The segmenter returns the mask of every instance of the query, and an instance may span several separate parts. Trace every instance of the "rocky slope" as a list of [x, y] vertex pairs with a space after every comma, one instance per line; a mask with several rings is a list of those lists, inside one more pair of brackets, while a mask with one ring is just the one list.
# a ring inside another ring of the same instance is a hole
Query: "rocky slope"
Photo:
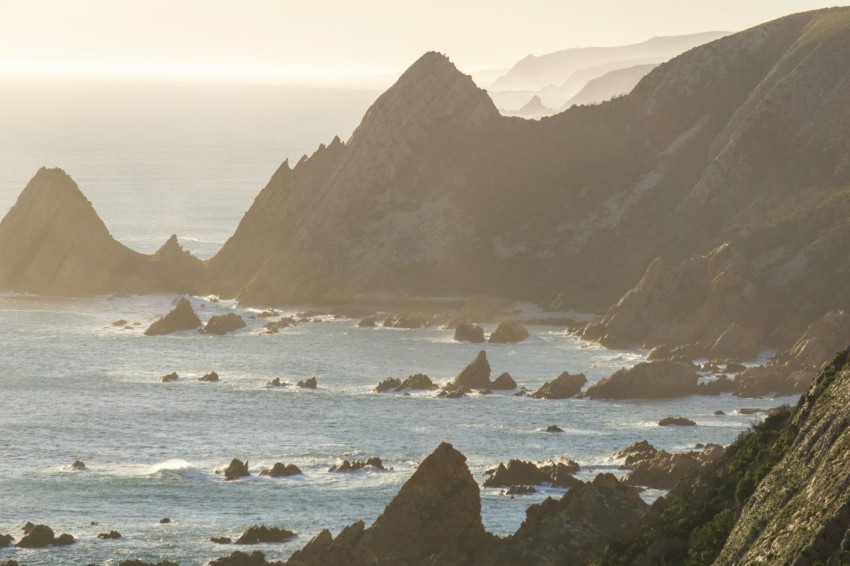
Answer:
[[590, 81], [564, 104], [561, 111], [576, 105], [596, 104], [620, 96], [627, 94], [633, 89], [644, 76], [658, 65], [652, 64], [637, 65], [611, 71]]
[[173, 235], [154, 255], [148, 256], [133, 251], [114, 240], [88, 201], [71, 178], [63, 170], [43, 168], [34, 176], [0, 224], [0, 289], [59, 295], [90, 295], [110, 292], [137, 293], [165, 290], [188, 291], [200, 282], [204, 267], [202, 263], [181, 248]]

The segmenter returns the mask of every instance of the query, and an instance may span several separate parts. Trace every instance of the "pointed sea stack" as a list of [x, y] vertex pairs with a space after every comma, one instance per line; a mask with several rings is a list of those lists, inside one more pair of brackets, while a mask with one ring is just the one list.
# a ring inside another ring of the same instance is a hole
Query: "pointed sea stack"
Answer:
[[189, 290], [205, 269], [204, 264], [180, 248], [174, 236], [157, 254], [149, 256], [133, 251], [116, 241], [71, 177], [60, 169], [41, 168], [34, 176], [0, 224], [0, 290], [67, 296], [86, 296], [109, 293], [145, 293]]

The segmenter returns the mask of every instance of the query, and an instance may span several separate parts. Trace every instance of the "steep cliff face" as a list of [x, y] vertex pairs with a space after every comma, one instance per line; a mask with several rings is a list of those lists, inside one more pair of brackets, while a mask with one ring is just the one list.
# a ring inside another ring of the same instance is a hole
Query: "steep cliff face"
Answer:
[[784, 456], [761, 481], [744, 508], [715, 564], [741, 564], [762, 563], [807, 565], [835, 560], [829, 564], [843, 564], [850, 561], [850, 464], [850, 417], [846, 409], [850, 400], [850, 353], [844, 351], [821, 373], [801, 401], [788, 427], [794, 438]]
[[108, 230], [72, 179], [63, 170], [42, 168], [33, 178], [24, 190], [16, 203], [0, 224], [0, 289], [47, 294], [77, 296], [116, 292], [152, 292], [160, 290], [188, 290], [194, 287], [204, 269], [202, 262], [182, 250], [174, 237], [151, 257], [132, 251], [113, 239]]

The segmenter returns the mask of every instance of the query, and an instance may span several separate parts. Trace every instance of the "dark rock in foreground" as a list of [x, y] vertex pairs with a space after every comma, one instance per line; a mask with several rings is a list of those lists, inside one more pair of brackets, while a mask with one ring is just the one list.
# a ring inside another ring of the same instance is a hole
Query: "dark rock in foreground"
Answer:
[[640, 363], [632, 368], [619, 370], [607, 378], [601, 380], [586, 390], [580, 397], [594, 399], [656, 399], [680, 397], [699, 393], [698, 376], [694, 366], [690, 363], [668, 360]]
[[520, 323], [513, 321], [502, 321], [490, 336], [488, 340], [491, 343], [513, 343], [523, 341], [529, 337], [528, 330]]
[[659, 426], [696, 426], [695, 421], [684, 417], [677, 417], [669, 416], [660, 420], [658, 423]]
[[247, 544], [270, 543], [275, 543], [284, 542], [297, 535], [291, 531], [275, 527], [266, 527], [262, 525], [254, 525], [245, 531], [235, 542], [235, 544]]
[[0, 534], [0, 548], [5, 548], [11, 545], [14, 540], [15, 540], [13, 536], [6, 534]]
[[671, 454], [663, 450], [657, 450], [646, 441], [634, 444], [623, 451], [616, 453], [614, 457], [626, 457], [624, 467], [632, 470], [623, 478], [623, 482], [630, 485], [643, 486], [656, 489], [670, 489], [683, 478], [692, 476], [701, 469], [711, 465], [724, 455], [725, 451], [721, 446], [715, 444], [709, 445], [699, 452], [691, 452]]
[[226, 481], [238, 479], [238, 478], [250, 476], [250, 473], [248, 469], [248, 461], [243, 462], [237, 459], [233, 459], [224, 472], [225, 478]]
[[456, 327], [453, 339], [456, 341], [464, 341], [474, 343], [483, 343], [485, 340], [483, 328], [475, 324], [463, 322]]
[[359, 460], [351, 461], [345, 460], [339, 465], [334, 465], [329, 468], [328, 472], [347, 472], [356, 471], [368, 467], [370, 467], [381, 470], [385, 470], [381, 459], [377, 457], [371, 457], [363, 461]]
[[210, 318], [204, 328], [204, 332], [209, 334], [222, 335], [246, 327], [246, 324], [240, 315], [233, 313], [228, 313], [223, 315], [216, 315]]
[[484, 473], [490, 477], [484, 482], [484, 487], [500, 487], [522, 485], [537, 485], [550, 484], [557, 487], [571, 487], [581, 483], [571, 475], [581, 469], [577, 463], [572, 461], [548, 463], [537, 465], [531, 462], [512, 459], [505, 465], [500, 463], [498, 467]]
[[269, 562], [265, 559], [265, 555], [260, 551], [255, 551], [249, 554], [240, 551], [236, 551], [228, 556], [216, 559], [209, 562], [209, 566], [283, 566], [284, 563], [279, 561], [273, 562]]
[[344, 529], [334, 540], [326, 530], [313, 539], [301, 550], [293, 554], [289, 564], [301, 564], [331, 566], [357, 564], [460, 564], [471, 562], [476, 550], [491, 537], [485, 533], [480, 516], [480, 495], [478, 486], [466, 466], [464, 457], [449, 444], [443, 443], [421, 463], [416, 471], [370, 528], [364, 530], [362, 521]]
[[582, 373], [573, 375], [568, 372], [563, 372], [553, 381], [547, 382], [536, 391], [532, 396], [539, 399], [561, 399], [573, 397], [581, 393], [581, 389], [587, 382], [586, 376]]
[[174, 308], [166, 315], [156, 320], [144, 333], [147, 336], [153, 336], [169, 334], [177, 331], [190, 330], [201, 327], [202, 323], [194, 311], [188, 299], [182, 297], [177, 300]]
[[278, 477], [285, 477], [302, 474], [302, 472], [295, 464], [285, 464], [281, 462], [275, 463], [271, 469], [261, 471], [259, 475], [261, 476]]

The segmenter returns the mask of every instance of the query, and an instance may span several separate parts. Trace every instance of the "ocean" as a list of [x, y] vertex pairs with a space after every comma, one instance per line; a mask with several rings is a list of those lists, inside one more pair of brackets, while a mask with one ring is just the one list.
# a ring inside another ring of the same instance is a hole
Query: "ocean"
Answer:
[[[282, 545], [257, 545], [271, 559], [285, 558], [325, 527], [335, 533], [355, 520], [374, 521], [423, 458], [446, 440], [464, 453], [475, 479], [483, 483], [485, 470], [513, 458], [536, 461], [569, 457], [584, 466], [577, 476], [588, 480], [601, 470], [622, 474], [611, 454], [642, 438], [673, 452], [710, 442], [729, 444], [759, 416], [736, 413], [742, 407], [774, 407], [793, 398], [742, 400], [729, 395], [660, 401], [539, 400], [499, 393], [453, 400], [435, 398], [433, 391], [405, 396], [371, 391], [384, 377], [425, 373], [442, 384], [461, 371], [483, 346], [496, 376], [505, 370], [531, 391], [565, 371], [586, 373], [590, 384], [644, 359], [644, 350], [608, 350], [568, 335], [562, 326], [530, 326], [531, 337], [522, 343], [477, 345], [452, 341], [452, 330], [358, 328], [356, 320], [322, 316], [271, 336], [261, 333], [264, 319], [232, 302], [190, 297], [202, 321], [217, 313], [238, 312], [249, 327], [223, 337], [186, 332], [160, 337], [143, 337], [144, 328], [171, 308], [171, 295], [75, 299], [6, 294], [0, 300], [0, 531], [20, 538], [24, 522], [44, 523], [79, 540], [74, 546], [40, 550], [0, 549], [0, 560], [13, 559], [32, 566], [54, 564], [114, 564], [130, 558], [198, 565], [236, 549], [210, 542], [212, 536], [238, 537], [249, 525], [262, 524], [294, 530], [298, 537]], [[346, 139], [378, 92], [243, 85], [102, 83], [42, 83], [4, 85], [0, 137], [0, 213], [4, 214], [39, 166], [60, 166], [73, 176], [118, 240], [144, 253], [156, 250], [173, 232], [199, 257], [211, 257], [232, 233], [244, 211], [283, 159], [295, 160], [336, 136]], [[497, 535], [518, 529], [528, 505], [563, 492], [551, 488], [512, 499], [491, 488], [481, 488], [484, 525]], [[343, 459], [361, 459], [380, 456], [388, 470], [329, 473], [327, 468]], [[218, 473], [234, 458], [250, 461], [251, 477], [226, 483]], [[257, 476], [259, 471], [279, 461], [296, 464], [304, 475], [278, 479]], [[290, 383], [313, 376], [318, 378], [318, 390], [266, 387], [275, 376]], [[696, 427], [658, 427], [658, 419], [679, 414], [697, 421]], [[96, 534], [115, 529], [124, 536], [117, 541], [99, 540]], [[213, 370], [221, 376], [220, 383], [201, 383], [197, 378]], [[182, 379], [163, 384], [157, 378], [175, 370]], [[83, 459], [87, 470], [73, 471], [71, 462]], [[542, 432], [553, 423], [565, 433]], [[650, 490], [643, 494], [650, 501], [660, 494]]]

